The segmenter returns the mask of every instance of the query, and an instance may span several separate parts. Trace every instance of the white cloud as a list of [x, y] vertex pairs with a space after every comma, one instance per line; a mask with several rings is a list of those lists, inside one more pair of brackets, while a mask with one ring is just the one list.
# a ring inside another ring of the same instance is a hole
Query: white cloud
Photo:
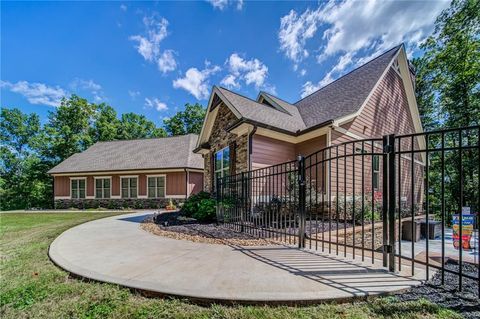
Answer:
[[293, 10], [287, 15], [281, 18], [281, 24], [279, 33], [280, 49], [294, 64], [294, 69], [298, 68], [300, 62], [310, 55], [308, 44], [318, 53], [316, 57], [318, 63], [334, 61], [333, 65], [319, 82], [315, 84], [311, 81], [307, 81], [302, 88], [302, 97], [312, 93], [313, 89], [323, 87], [354, 67], [361, 65], [383, 52], [401, 43], [405, 43], [407, 51], [411, 55], [433, 30], [435, 20], [442, 10], [448, 7], [449, 1], [389, 1], [371, 0], [365, 1], [345, 0], [340, 2], [332, 0], [326, 4], [322, 4], [315, 10], [308, 9], [300, 14]]
[[125, 4], [121, 4], [120, 7], [121, 10], [125, 12], [126, 12], [128, 8]]
[[137, 43], [135, 47], [140, 55], [148, 62], [156, 62], [160, 70], [164, 73], [175, 70], [177, 65], [172, 50], [165, 50], [162, 54], [160, 47], [161, 42], [167, 37], [168, 33], [167, 28], [169, 23], [166, 19], [155, 14], [151, 15], [153, 16], [143, 18], [143, 22], [145, 27], [145, 34], [141, 35], [134, 35], [129, 37], [130, 40]]
[[148, 99], [150, 98], [145, 98], [145, 106], [149, 108], [154, 108], [158, 111], [163, 111], [168, 109], [167, 105], [159, 100], [158, 98]]
[[308, 9], [299, 16], [295, 10], [291, 10], [288, 15], [281, 18], [280, 29], [278, 36], [280, 43], [280, 50], [284, 52], [288, 58], [295, 63], [295, 70], [299, 63], [305, 58], [309, 56], [309, 52], [305, 49], [305, 45], [308, 39], [312, 38], [315, 34], [317, 30], [317, 26], [319, 22], [319, 9], [312, 11]]
[[237, 10], [242, 10], [244, 2], [242, 1], [244, 0], [205, 0], [208, 2], [214, 7], [214, 9], [224, 10], [225, 9], [231, 4], [236, 4], [236, 6], [235, 6]]
[[208, 80], [211, 75], [221, 70], [220, 66], [214, 66], [210, 67], [210, 63], [206, 62], [206, 68], [200, 71], [196, 68], [192, 68], [188, 69], [183, 78], [179, 78], [173, 81], [173, 88], [180, 88], [185, 90], [191, 94], [196, 98], [200, 100], [208, 98], [209, 92], [209, 84]]
[[18, 81], [17, 83], [13, 83], [6, 81], [0, 81], [0, 87], [9, 89], [12, 92], [17, 93], [23, 95], [27, 99], [29, 103], [34, 104], [53, 106], [56, 107], [60, 105], [61, 99], [67, 95], [68, 93], [63, 89], [58, 86], [53, 87], [42, 83], [30, 83], [26, 81]]
[[238, 83], [236, 78], [234, 75], [230, 74], [228, 74], [222, 79], [220, 83], [225, 86], [229, 88], [240, 88], [240, 84]]
[[238, 53], [232, 53], [225, 63], [227, 66], [230, 73], [222, 79], [221, 84], [226, 86], [229, 88], [239, 88], [240, 85], [239, 81], [244, 81], [247, 85], [254, 84], [257, 89], [265, 86], [265, 81], [268, 75], [268, 67], [262, 62], [256, 58], [249, 60], [244, 59]]
[[174, 52], [171, 50], [165, 50], [159, 57], [157, 62], [159, 70], [165, 74], [166, 73], [172, 71], [176, 69], [177, 65], [176, 61], [174, 57]]
[[69, 85], [72, 90], [79, 91], [86, 91], [90, 93], [93, 97], [95, 102], [99, 102], [106, 99], [106, 98], [103, 92], [102, 87], [100, 84], [96, 83], [92, 80], [91, 79], [87, 80], [79, 78], [75, 78]]
[[139, 91], [129, 90], [128, 93], [132, 100], [135, 100], [137, 96], [138, 97], [141, 93]]
[[85, 80], [80, 78], [76, 78], [70, 83], [70, 87], [73, 89], [79, 89], [95, 91], [99, 91], [103, 88], [99, 84], [90, 79], [91, 80]]
[[327, 58], [342, 54], [358, 57], [351, 65], [357, 65], [390, 48], [403, 42], [405, 43], [409, 51], [417, 49], [419, 44], [432, 32], [435, 18], [449, 5], [449, 1], [388, 1], [374, 0], [362, 1], [346, 0], [339, 2], [332, 1], [321, 5], [315, 10], [306, 9], [301, 15], [293, 10], [287, 15], [281, 18], [281, 24], [279, 34], [280, 48], [289, 59], [293, 61], [295, 67], [305, 58], [309, 56], [307, 41], [315, 37], [318, 30], [322, 30], [322, 34], [318, 34], [314, 48], [321, 52], [317, 56], [318, 62], [324, 62]]
[[318, 84], [314, 84], [310, 81], [308, 81], [302, 85], [301, 97], [303, 98], [318, 90], [320, 87], [320, 85]]

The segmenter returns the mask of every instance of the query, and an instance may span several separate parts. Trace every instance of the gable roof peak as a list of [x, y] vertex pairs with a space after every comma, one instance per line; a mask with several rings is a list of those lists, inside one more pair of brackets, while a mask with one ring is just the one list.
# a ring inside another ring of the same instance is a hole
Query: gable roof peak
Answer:
[[392, 48], [339, 78], [296, 102], [294, 104], [298, 109], [307, 127], [311, 127], [329, 120], [333, 120], [356, 113], [361, 107], [373, 89], [386, 72], [393, 61], [403, 47], [403, 43]]

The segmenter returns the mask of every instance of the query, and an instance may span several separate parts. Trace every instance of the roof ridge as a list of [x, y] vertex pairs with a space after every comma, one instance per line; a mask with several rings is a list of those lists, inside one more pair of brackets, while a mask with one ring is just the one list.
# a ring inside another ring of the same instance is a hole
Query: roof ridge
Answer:
[[324, 86], [311, 93], [297, 101], [293, 104], [295, 105], [300, 102], [314, 94], [320, 91], [344, 78], [354, 72], [364, 67], [374, 61], [394, 50], [397, 49], [397, 50], [401, 48], [404, 44], [402, 43], [390, 49], [370, 60], [358, 67], [350, 71], [338, 78]]
[[173, 138], [177, 138], [191, 136], [191, 135], [199, 137], [198, 136], [198, 134], [190, 133], [182, 135], [167, 136], [163, 137], [150, 137], [142, 138], [128, 139], [124, 139], [105, 141], [98, 141], [94, 144], [92, 146], [96, 144], [104, 143], [121, 142], [135, 141], [144, 140], [156, 140]]
[[[267, 105], [260, 103], [257, 101], [241, 94], [223, 87], [222, 86], [218, 86], [218, 88], [223, 89], [231, 93], [246, 99], [259, 105], [263, 107], [268, 107]], [[292, 116], [291, 114], [280, 111], [279, 110], [275, 108], [270, 108], [272, 109], [279, 112]], [[286, 103], [290, 104], [289, 102], [283, 101]], [[261, 92], [263, 92], [262, 90]]]
[[263, 93], [271, 97], [275, 98], [279, 100], [295, 107], [296, 107], [295, 105], [290, 102], [287, 101], [277, 96], [270, 93], [264, 91], [260, 91], [260, 93]]

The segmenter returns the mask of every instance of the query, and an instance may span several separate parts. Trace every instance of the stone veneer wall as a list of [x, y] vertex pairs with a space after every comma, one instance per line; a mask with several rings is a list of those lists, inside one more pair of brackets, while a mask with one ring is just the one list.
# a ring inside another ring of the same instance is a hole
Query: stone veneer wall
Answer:
[[228, 146], [233, 142], [236, 142], [236, 154], [235, 171], [238, 173], [248, 170], [248, 133], [237, 137], [236, 135], [226, 131], [226, 129], [232, 125], [239, 119], [222, 103], [218, 112], [217, 117], [213, 126], [211, 135], [209, 141], [211, 147], [209, 153], [204, 155], [205, 170], [204, 181], [204, 190], [208, 192], [212, 192], [212, 184], [213, 186], [211, 167], [211, 159], [214, 153]]
[[[155, 199], [149, 198], [133, 198], [128, 199], [59, 199], [55, 200], [55, 209], [79, 208], [77, 209], [100, 208], [116, 209], [127, 208], [141, 209], [148, 208], [154, 209], [165, 208], [169, 203], [171, 199], [168, 198]], [[176, 198], [171, 200], [177, 206], [185, 201], [185, 199], [178, 199]]]

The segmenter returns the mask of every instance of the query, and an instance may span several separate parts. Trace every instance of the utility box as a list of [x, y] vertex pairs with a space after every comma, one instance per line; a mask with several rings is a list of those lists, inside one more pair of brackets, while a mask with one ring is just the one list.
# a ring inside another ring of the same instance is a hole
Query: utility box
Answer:
[[427, 238], [427, 223], [429, 228], [428, 229], [429, 240], [433, 240], [441, 237], [441, 221], [437, 221], [431, 220], [425, 221], [424, 219], [421, 224], [421, 232], [422, 238]]
[[412, 222], [413, 221], [409, 220], [408, 221], [404, 221], [402, 224], [402, 240], [418, 242], [421, 238], [421, 227], [420, 222], [416, 220], [414, 221], [413, 222], [413, 234], [412, 231]]

